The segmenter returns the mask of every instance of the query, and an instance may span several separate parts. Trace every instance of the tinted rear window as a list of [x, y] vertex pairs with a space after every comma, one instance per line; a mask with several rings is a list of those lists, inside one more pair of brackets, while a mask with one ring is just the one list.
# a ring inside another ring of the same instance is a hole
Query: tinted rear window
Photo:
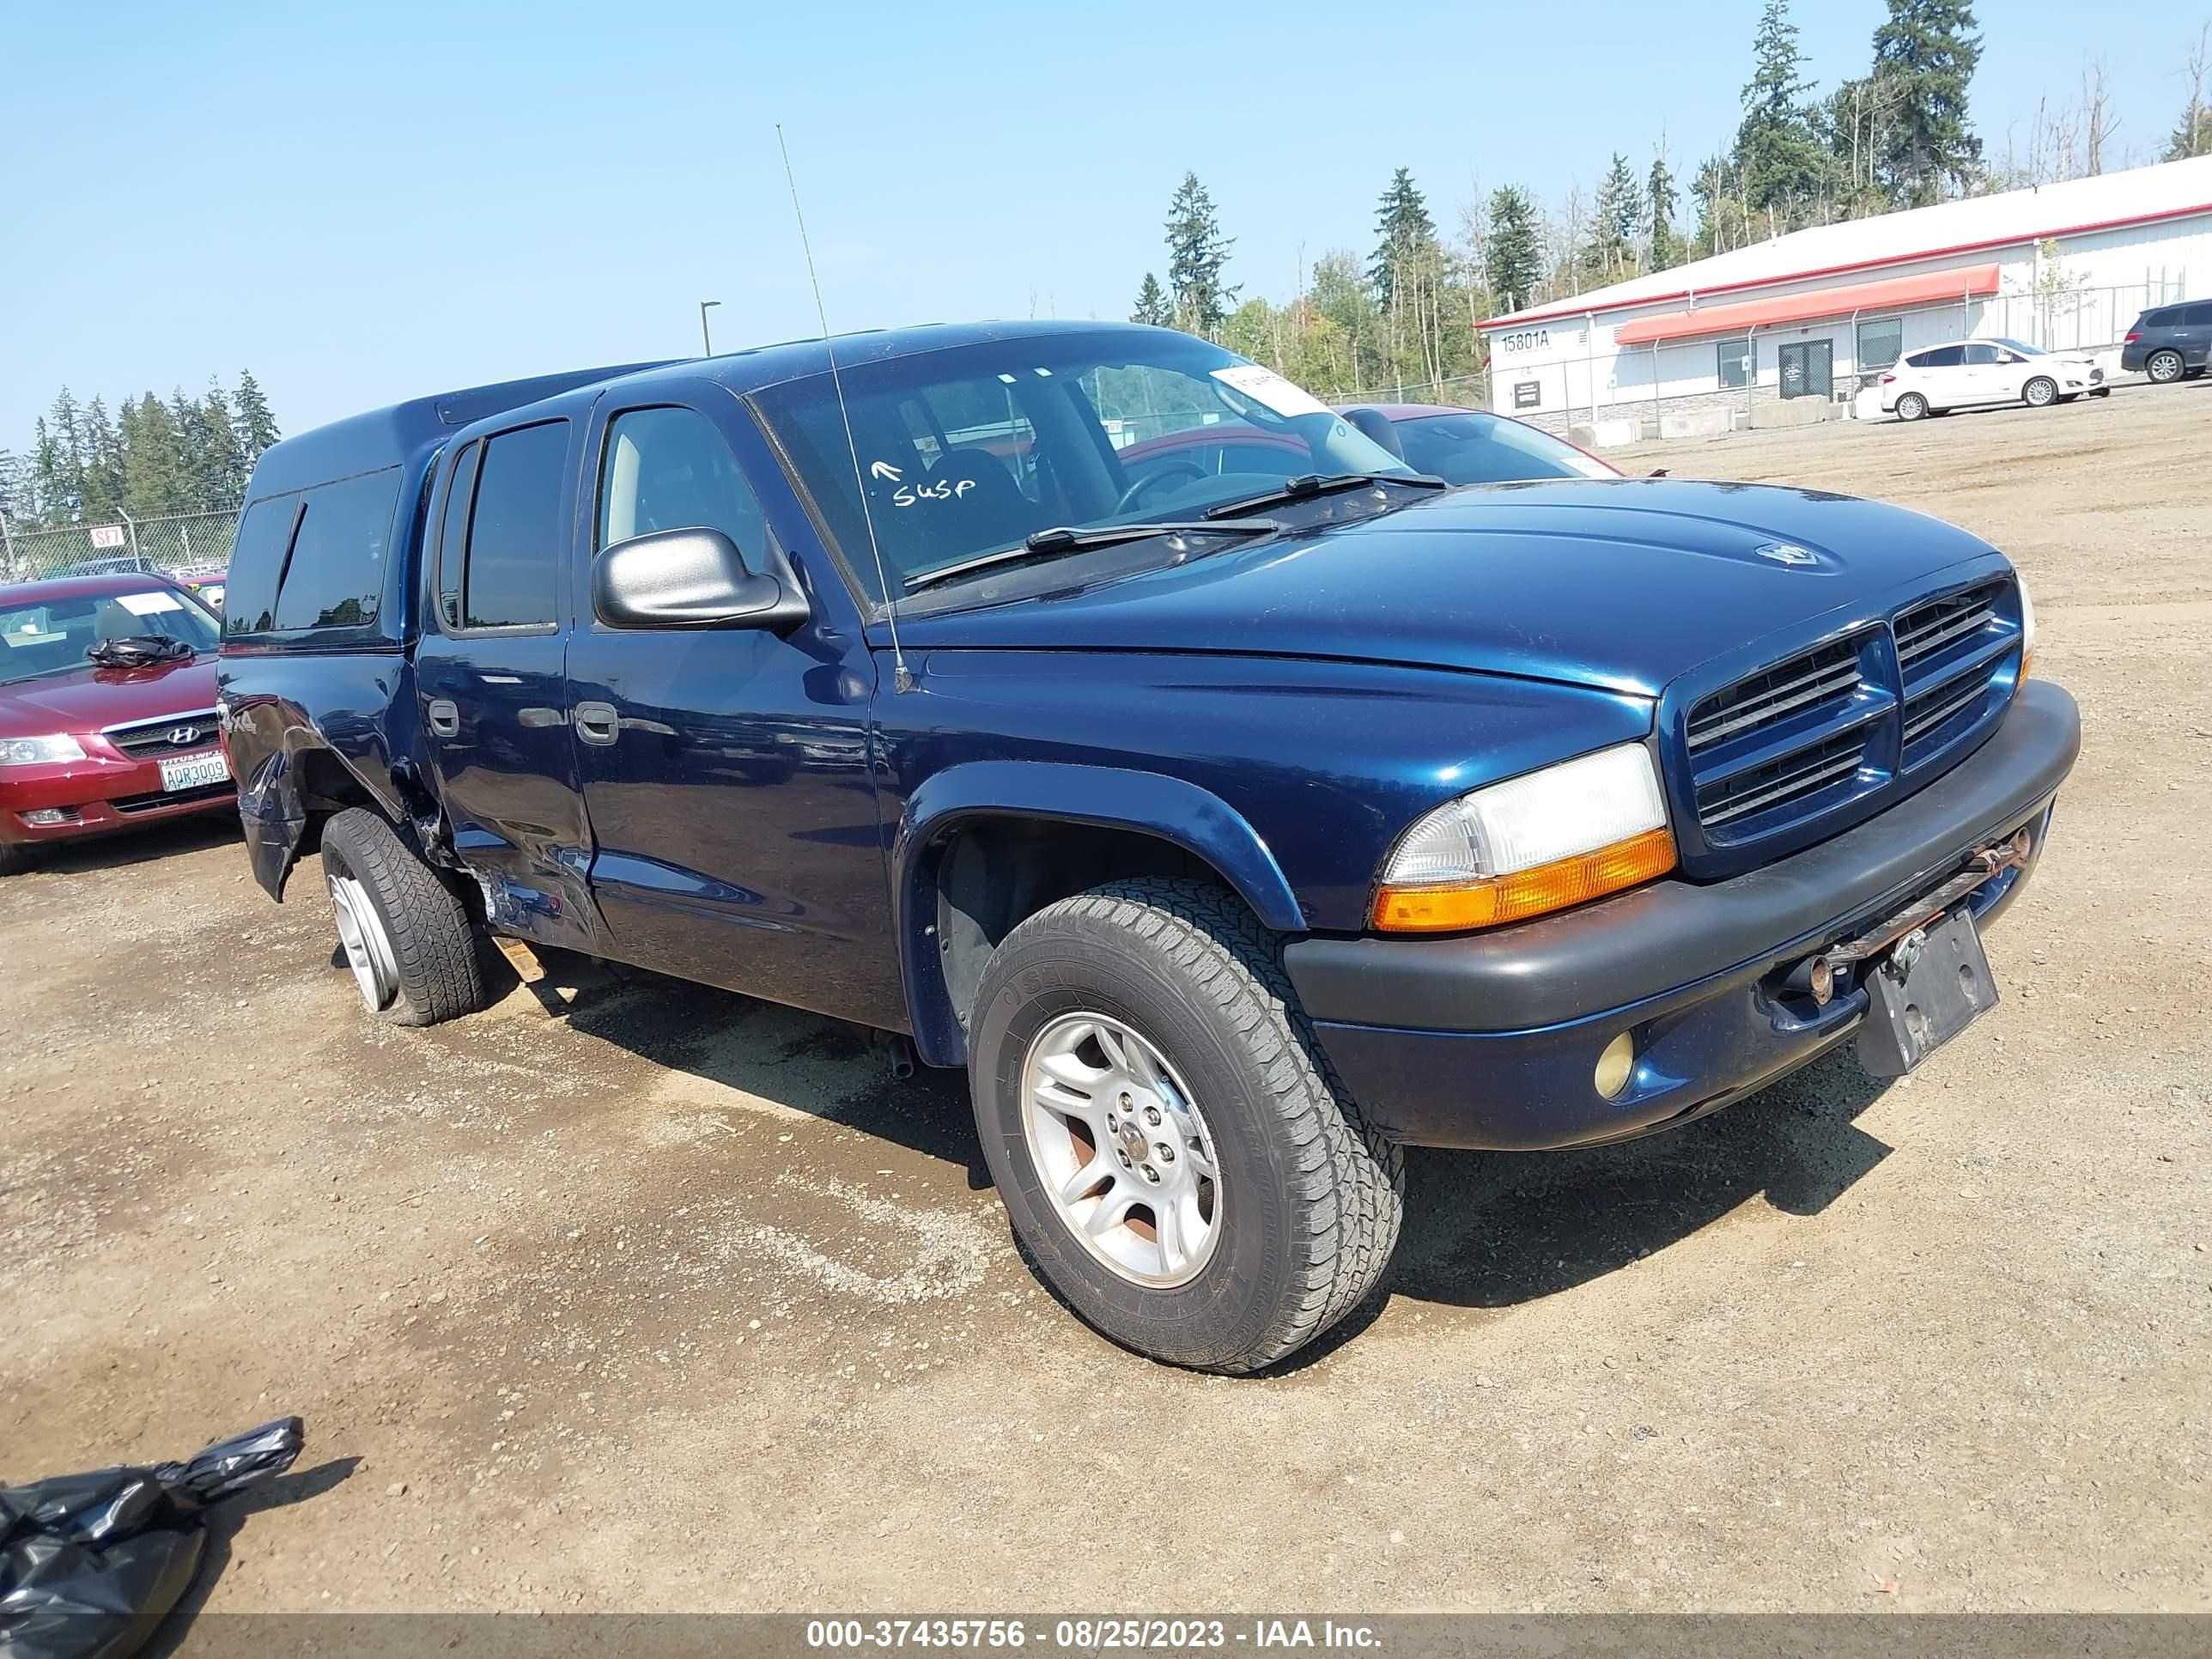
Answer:
[[1927, 368], [1939, 368], [1961, 366], [1965, 355], [1965, 347], [1954, 345], [1933, 349], [1921, 354], [1911, 360], [1915, 367]]
[[2212, 325], [2212, 303], [2191, 305], [2185, 308], [2182, 317], [2183, 325], [2192, 327]]
[[2147, 313], [2142, 319], [2139, 326], [2149, 328], [2160, 328], [2174, 326], [2178, 324], [2181, 314], [2181, 308], [2177, 307]]
[[243, 514], [230, 556], [224, 605], [223, 633], [230, 636], [268, 631], [273, 628], [277, 586], [301, 498], [289, 495], [253, 501]]
[[390, 556], [402, 470], [393, 467], [250, 503], [241, 520], [228, 570], [222, 630], [227, 637], [274, 631], [286, 632], [371, 625], [378, 617]]
[[279, 631], [364, 625], [376, 621], [385, 580], [401, 471], [396, 467], [315, 488], [305, 493], [306, 510], [296, 533], [276, 601], [275, 625]]
[[465, 625], [470, 629], [549, 624], [556, 619], [555, 590], [558, 556], [562, 545], [561, 507], [569, 431], [567, 422], [556, 422], [493, 436], [483, 447], [465, 556], [462, 595]]

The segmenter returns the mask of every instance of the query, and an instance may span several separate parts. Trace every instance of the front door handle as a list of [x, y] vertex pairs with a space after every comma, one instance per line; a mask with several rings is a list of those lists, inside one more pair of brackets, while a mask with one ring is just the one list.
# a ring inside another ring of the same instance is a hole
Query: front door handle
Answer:
[[573, 719], [577, 735], [585, 742], [603, 745], [611, 744], [617, 741], [620, 730], [620, 720], [617, 710], [611, 704], [595, 701], [580, 702], [574, 706]]
[[426, 712], [427, 723], [431, 734], [441, 738], [451, 738], [458, 736], [461, 726], [459, 706], [450, 699], [433, 699], [428, 705]]

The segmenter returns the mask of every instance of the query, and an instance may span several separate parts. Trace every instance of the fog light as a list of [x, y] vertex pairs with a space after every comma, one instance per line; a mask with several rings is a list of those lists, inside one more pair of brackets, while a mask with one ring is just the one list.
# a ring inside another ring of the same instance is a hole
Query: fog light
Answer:
[[63, 824], [70, 822], [73, 815], [64, 809], [34, 809], [21, 814], [22, 820], [27, 826], [46, 827]]
[[1632, 1075], [1635, 1057], [1635, 1048], [1632, 1033], [1623, 1032], [1610, 1042], [1601, 1054], [1596, 1065], [1594, 1079], [1595, 1089], [1601, 1097], [1609, 1100], [1617, 1097], [1626, 1087]]

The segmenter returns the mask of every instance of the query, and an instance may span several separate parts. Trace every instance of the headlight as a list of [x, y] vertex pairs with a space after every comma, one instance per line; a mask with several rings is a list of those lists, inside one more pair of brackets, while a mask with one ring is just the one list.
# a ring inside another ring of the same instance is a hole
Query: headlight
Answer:
[[2030, 673], [2035, 640], [2035, 617], [2030, 592], [2025, 580], [2015, 570], [2014, 574], [2021, 609], [2022, 646], [2020, 667], [2015, 686], [2024, 683]]
[[25, 766], [83, 760], [87, 756], [75, 737], [65, 735], [48, 735], [27, 738], [0, 738], [0, 766]]
[[1674, 868], [1677, 858], [1650, 750], [1627, 743], [1472, 793], [1424, 816], [1404, 835], [1383, 866], [1372, 914], [1375, 928], [1396, 932], [1462, 931], [1523, 920], [1638, 884]]

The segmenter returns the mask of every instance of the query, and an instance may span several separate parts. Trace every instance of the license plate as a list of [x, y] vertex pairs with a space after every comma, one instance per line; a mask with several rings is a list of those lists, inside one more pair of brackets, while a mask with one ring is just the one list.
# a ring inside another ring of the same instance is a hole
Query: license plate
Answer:
[[1862, 1064], [1876, 1076], [1903, 1076], [1998, 1001], [1998, 993], [1972, 915], [1962, 908], [1907, 936], [1870, 965], [1864, 978], [1869, 998], [1869, 1013], [1856, 1045]]
[[219, 750], [199, 754], [163, 758], [159, 761], [164, 793], [177, 793], [228, 781], [227, 763]]

